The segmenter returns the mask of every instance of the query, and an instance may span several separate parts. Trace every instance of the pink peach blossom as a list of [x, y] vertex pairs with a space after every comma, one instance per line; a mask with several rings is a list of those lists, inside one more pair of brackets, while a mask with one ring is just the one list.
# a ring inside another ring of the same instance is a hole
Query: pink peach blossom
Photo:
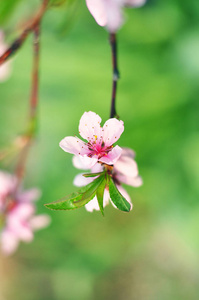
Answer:
[[[0, 67], [0, 82], [3, 82], [7, 80], [10, 76], [11, 70], [10, 61], [6, 62], [2, 65]], [[0, 56], [7, 50], [8, 46], [4, 41], [4, 34], [2, 30], [0, 30]]]
[[21, 189], [15, 192], [16, 184], [16, 178], [8, 173], [0, 171], [0, 216], [3, 220], [3, 226], [2, 230], [0, 234], [0, 238], [1, 250], [5, 255], [9, 255], [13, 253], [17, 248], [20, 241], [29, 242], [33, 241], [33, 232], [37, 230], [47, 226], [50, 221], [49, 217], [46, 215], [41, 215], [35, 216], [35, 206], [33, 202], [40, 197], [40, 193], [38, 189], [32, 189], [25, 191]]
[[124, 6], [133, 7], [142, 6], [145, 2], [147, 0], [86, 0], [86, 3], [88, 8], [90, 12], [93, 16], [98, 24], [101, 26], [106, 26], [109, 32], [114, 33], [120, 28], [124, 21], [124, 17], [123, 14], [122, 9]]
[[120, 121], [114, 118], [112, 118], [106, 121], [103, 127], [100, 126], [101, 118], [95, 113], [90, 111], [84, 113], [80, 120], [79, 127], [79, 132], [82, 138], [87, 140], [87, 143], [76, 137], [69, 136], [64, 138], [59, 144], [62, 149], [66, 152], [73, 154], [79, 157], [79, 159], [88, 169], [94, 166], [97, 162], [104, 163], [110, 165], [114, 164], [118, 159], [121, 155], [122, 149], [118, 146], [113, 147], [113, 145], [119, 138], [124, 130], [124, 126], [123, 121]]
[[[142, 178], [138, 174], [138, 168], [136, 163], [134, 159], [135, 155], [134, 151], [128, 148], [122, 148], [122, 153], [120, 157], [116, 162], [113, 167], [112, 177], [119, 191], [124, 197], [131, 205], [131, 210], [133, 206], [130, 197], [126, 191], [120, 184], [123, 183], [130, 185], [134, 187], [138, 187], [142, 185]], [[83, 177], [84, 172], [76, 176], [73, 183], [79, 187], [84, 186], [88, 184], [93, 181], [96, 177]], [[86, 209], [91, 212], [94, 210], [100, 210], [98, 203], [96, 195], [90, 202], [85, 205]], [[87, 169], [87, 167], [77, 156], [73, 156], [73, 162], [74, 166], [79, 169]], [[111, 200], [107, 186], [104, 192], [103, 204], [104, 208], [110, 201], [115, 208], [115, 206]], [[103, 172], [103, 166], [98, 163], [91, 170], [92, 173]]]

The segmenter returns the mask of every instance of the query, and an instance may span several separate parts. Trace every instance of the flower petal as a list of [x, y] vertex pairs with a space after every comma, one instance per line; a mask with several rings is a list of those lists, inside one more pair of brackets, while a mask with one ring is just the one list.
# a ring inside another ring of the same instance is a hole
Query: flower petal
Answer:
[[132, 149], [128, 148], [122, 147], [122, 153], [121, 157], [126, 156], [131, 158], [134, 159], [136, 155], [134, 151]]
[[101, 26], [105, 26], [107, 22], [107, 17], [106, 12], [103, 1], [101, 0], [86, 0], [86, 3], [88, 8], [90, 12], [93, 16], [98, 24]]
[[114, 33], [120, 28], [123, 23], [123, 14], [122, 10], [123, 0], [108, 0], [110, 1], [105, 1], [105, 8], [107, 15], [107, 24], [106, 24], [108, 31]]
[[[74, 156], [73, 159], [73, 164], [76, 168], [80, 169], [87, 170], [91, 168], [97, 163], [98, 159], [98, 158], [94, 156], [95, 157], [81, 156]], [[97, 171], [92, 171], [95, 172]]]
[[141, 176], [132, 177], [130, 176], [126, 176], [121, 174], [117, 174], [117, 176], [116, 176], [118, 181], [123, 183], [134, 187], [138, 187], [142, 185], [143, 184], [143, 180], [142, 180]]
[[20, 192], [18, 196], [17, 194], [17, 200], [18, 198], [20, 202], [31, 202], [35, 201], [39, 199], [41, 195], [41, 191], [36, 188], [32, 188], [34, 189], [30, 189], [24, 192]]
[[109, 165], [112, 165], [116, 163], [116, 162], [119, 158], [122, 152], [122, 147], [121, 149], [118, 145], [116, 146], [109, 152], [108, 153], [107, 155], [100, 158], [99, 161], [105, 163]]
[[126, 6], [139, 7], [145, 4], [146, 2], [146, 0], [126, 0], [124, 1]]
[[124, 125], [123, 121], [120, 121], [114, 118], [113, 118], [106, 121], [103, 127], [103, 140], [105, 144], [106, 147], [113, 145], [120, 137], [124, 130]]
[[83, 141], [76, 137], [68, 136], [69, 137], [65, 137], [59, 144], [60, 147], [66, 152], [77, 155], [84, 155], [89, 153], [88, 147], [87, 146]]
[[96, 195], [94, 198], [85, 205], [86, 210], [90, 212], [93, 212], [93, 210], [100, 210], [97, 199]]
[[83, 163], [86, 161], [82, 160], [84, 161], [81, 160], [81, 156], [75, 156], [77, 155], [73, 156], [72, 160], [74, 167], [78, 168], [76, 169], [88, 170], [88, 168], [87, 164]]
[[[93, 212], [93, 210], [98, 210], [98, 211], [100, 210], [99, 206], [96, 195], [94, 198], [85, 205], [86, 210], [90, 212]], [[109, 202], [110, 197], [109, 192], [106, 188], [104, 191], [103, 203], [103, 207], [105, 207]]]
[[6, 255], [10, 255], [15, 252], [17, 248], [19, 243], [19, 239], [15, 236], [13, 232], [7, 229], [4, 229], [1, 234], [1, 246], [2, 252]]
[[22, 220], [22, 221], [26, 220], [31, 217], [34, 213], [35, 212], [35, 208], [33, 204], [29, 203], [19, 203], [10, 213], [8, 216], [9, 223], [15, 222], [15, 220]]
[[32, 217], [29, 221], [29, 226], [30, 226], [32, 230], [38, 230], [46, 227], [50, 224], [51, 220], [51, 219], [48, 215], [44, 214], [43, 215], [39, 215]]
[[85, 164], [83, 165], [88, 167], [85, 169], [90, 169], [96, 164], [98, 160], [97, 156], [90, 157], [86, 156], [81, 156], [79, 157], [82, 163], [83, 164]]
[[114, 166], [115, 171], [124, 175], [132, 177], [136, 177], [138, 174], [138, 170], [137, 163], [132, 159], [126, 156], [122, 156], [122, 154], [119, 159], [116, 162]]
[[73, 182], [74, 185], [80, 187], [84, 186], [92, 182], [95, 178], [96, 177], [85, 177], [84, 178], [83, 173], [79, 173], [81, 174], [76, 175]]
[[96, 113], [90, 111], [84, 113], [80, 120], [79, 127], [79, 132], [80, 134], [83, 138], [88, 140], [91, 144], [95, 142], [96, 143], [100, 143], [100, 140], [102, 143], [102, 128], [100, 127], [101, 119]]

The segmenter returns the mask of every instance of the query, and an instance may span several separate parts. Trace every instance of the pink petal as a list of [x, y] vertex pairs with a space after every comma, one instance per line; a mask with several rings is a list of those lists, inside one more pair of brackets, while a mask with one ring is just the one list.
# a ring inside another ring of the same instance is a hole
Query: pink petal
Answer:
[[[99, 211], [100, 209], [98, 203], [96, 195], [92, 200], [85, 205], [86, 210], [90, 212], [93, 212], [93, 210], [97, 210]], [[104, 208], [109, 202], [110, 196], [108, 191], [106, 188], [104, 191], [103, 206]]]
[[133, 159], [135, 158], [135, 153], [132, 149], [128, 148], [122, 147], [122, 153], [121, 157], [125, 156], [129, 157]]
[[86, 0], [86, 3], [88, 8], [90, 12], [93, 16], [98, 24], [101, 26], [105, 26], [107, 22], [107, 17], [105, 8], [103, 0]]
[[106, 25], [109, 32], [115, 33], [121, 26], [123, 23], [123, 15], [122, 10], [123, 0], [108, 0], [110, 1], [105, 1], [105, 7], [107, 15], [107, 21]]
[[88, 147], [87, 146], [83, 141], [76, 137], [68, 136], [69, 137], [65, 137], [59, 144], [60, 147], [66, 152], [77, 155], [84, 155], [89, 153]]
[[104, 170], [103, 166], [99, 163], [97, 163], [91, 168], [91, 172], [94, 173], [102, 172]]
[[[73, 160], [72, 158], [73, 164], [76, 168], [84, 170], [89, 170], [87, 169], [92, 168], [91, 171], [93, 173], [99, 172], [103, 171], [103, 168], [100, 163], [96, 163], [98, 159], [97, 158], [97, 157], [92, 158], [88, 157], [77, 156], [73, 156]], [[95, 162], [94, 166], [93, 163], [93, 162]]]
[[146, 0], [126, 0], [124, 1], [126, 6], [138, 7], [144, 5], [146, 2]]
[[29, 203], [19, 203], [10, 213], [8, 216], [8, 219], [10, 223], [15, 222], [15, 220], [26, 220], [31, 217], [34, 213], [35, 212], [35, 208], [33, 204]]
[[79, 127], [79, 132], [81, 136], [85, 139], [86, 139], [91, 143], [98, 142], [102, 141], [102, 130], [100, 126], [101, 120], [101, 118], [95, 113], [90, 111], [84, 113], [80, 120]]
[[41, 191], [35, 188], [31, 189], [30, 189], [24, 192], [21, 192], [18, 196], [17, 194], [17, 198], [20, 200], [18, 201], [25, 202], [31, 202], [35, 201], [39, 199], [41, 195]]
[[80, 169], [86, 169], [86, 170], [90, 169], [96, 164], [98, 160], [97, 156], [89, 157], [85, 155], [86, 156], [80, 156], [76, 159], [77, 158], [73, 159], [73, 162], [77, 168], [81, 168], [79, 167], [82, 166], [84, 167]]
[[119, 182], [135, 187], [138, 187], [142, 185], [143, 183], [143, 181], [141, 177], [139, 176], [134, 177], [122, 175], [123, 174], [117, 174], [117, 176], [116, 177]]
[[107, 155], [100, 158], [99, 161], [105, 163], [109, 165], [112, 165], [116, 163], [116, 162], [119, 158], [122, 152], [122, 147], [121, 149], [118, 145], [114, 147]]
[[103, 127], [103, 140], [105, 144], [106, 147], [113, 145], [120, 137], [124, 130], [124, 125], [123, 121], [120, 121], [114, 118], [113, 118], [106, 121]]
[[22, 240], [28, 242], [32, 241], [33, 237], [33, 234], [31, 229], [28, 224], [28, 223], [27, 219], [26, 221], [16, 216], [14, 217], [8, 216], [7, 221], [7, 226], [10, 231], [20, 240]]
[[86, 185], [92, 182], [95, 178], [96, 177], [92, 178], [94, 177], [84, 177], [83, 174], [85, 173], [80, 173], [82, 174], [77, 174], [79, 175], [75, 176], [73, 183], [75, 186], [81, 187]]
[[97, 199], [96, 195], [94, 198], [85, 205], [86, 210], [90, 212], [93, 212], [93, 210], [100, 210]]
[[119, 159], [116, 162], [114, 166], [115, 171], [124, 175], [132, 177], [136, 177], [138, 174], [138, 170], [137, 163], [132, 159], [126, 156], [122, 156], [122, 154]]
[[10, 255], [15, 252], [17, 248], [19, 243], [19, 239], [13, 233], [7, 229], [4, 229], [1, 234], [0, 239], [2, 252], [6, 255]]
[[88, 166], [87, 165], [89, 164], [85, 164], [85, 160], [82, 161], [81, 156], [73, 156], [72, 160], [73, 164], [77, 169], [88, 170]]
[[16, 183], [16, 178], [12, 175], [6, 172], [0, 171], [0, 198], [3, 194], [4, 195], [11, 193], [15, 187]]
[[30, 225], [25, 224], [21, 224], [21, 226], [16, 229], [15, 230], [15, 234], [17, 234], [18, 238], [23, 241], [26, 242], [31, 242], [33, 239], [34, 238], [32, 230], [29, 226]]
[[46, 227], [49, 226], [50, 222], [51, 222], [51, 218], [47, 215], [43, 214], [45, 215], [39, 215], [32, 217], [29, 221], [29, 225], [32, 230], [38, 230]]

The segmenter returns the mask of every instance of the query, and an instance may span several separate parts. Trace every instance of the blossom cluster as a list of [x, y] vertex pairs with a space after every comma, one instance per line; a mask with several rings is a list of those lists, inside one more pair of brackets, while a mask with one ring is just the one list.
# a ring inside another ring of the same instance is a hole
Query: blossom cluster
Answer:
[[17, 181], [16, 177], [6, 172], [0, 171], [0, 223], [1, 227], [0, 232], [0, 241], [1, 249], [4, 254], [9, 255], [13, 253], [17, 248], [20, 241], [29, 242], [33, 241], [33, 232], [44, 227], [45, 227], [49, 224], [50, 220], [47, 215], [35, 215], [35, 206], [34, 202], [40, 197], [40, 191], [36, 188], [25, 191], [21, 187], [17, 190]]
[[[132, 209], [132, 205], [130, 197], [123, 187], [120, 185], [123, 183], [134, 187], [138, 187], [142, 185], [142, 180], [138, 173], [138, 168], [135, 159], [135, 155], [134, 151], [128, 148], [122, 148], [114, 144], [120, 137], [124, 129], [124, 125], [123, 121], [120, 121], [115, 118], [112, 118], [106, 121], [103, 127], [100, 126], [101, 118], [95, 113], [90, 111], [84, 113], [80, 120], [79, 127], [79, 133], [83, 139], [87, 139], [87, 142], [83, 141], [77, 137], [71, 137], [73, 136], [65, 137], [60, 143], [60, 147], [66, 152], [74, 154], [73, 163], [76, 168], [86, 170], [90, 169], [91, 174], [80, 174], [75, 177], [74, 181], [74, 185], [81, 187], [85, 186], [92, 182], [101, 174], [105, 171], [107, 171], [115, 184], [116, 187], [119, 192], [130, 204], [130, 208]], [[95, 195], [85, 206], [88, 211], [98, 210], [100, 209], [97, 197]], [[109, 192], [109, 188], [108, 184], [105, 184], [103, 194], [103, 207], [107, 205], [110, 201], [115, 206]]]

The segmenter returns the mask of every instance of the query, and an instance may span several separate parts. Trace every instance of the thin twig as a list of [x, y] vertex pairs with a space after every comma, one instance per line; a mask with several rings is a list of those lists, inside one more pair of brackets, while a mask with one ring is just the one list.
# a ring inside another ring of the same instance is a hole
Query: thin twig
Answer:
[[39, 23], [36, 23], [34, 28], [33, 29], [34, 36], [33, 37], [33, 64], [32, 81], [32, 85], [30, 99], [30, 127], [28, 132], [25, 138], [26, 138], [26, 143], [20, 154], [19, 160], [16, 168], [15, 172], [17, 179], [17, 185], [16, 190], [17, 190], [24, 175], [26, 163], [29, 151], [35, 134], [37, 117], [38, 96], [39, 78], [39, 60], [40, 38], [40, 27]]
[[117, 82], [119, 79], [119, 75], [117, 59], [117, 45], [116, 34], [114, 33], [110, 33], [110, 41], [112, 56], [113, 75], [112, 93], [111, 104], [110, 118], [118, 117], [118, 116], [116, 112], [116, 98], [117, 86]]
[[1, 65], [5, 62], [18, 50], [19, 50], [25, 41], [27, 37], [34, 29], [40, 21], [46, 11], [46, 10], [48, 6], [49, 0], [43, 0], [43, 2], [40, 8], [36, 14], [28, 24], [26, 28], [23, 32], [18, 39], [16, 39], [13, 43], [0, 57], [0, 65]]
[[38, 102], [38, 96], [39, 78], [39, 55], [40, 45], [39, 41], [40, 37], [40, 28], [39, 23], [35, 26], [34, 31], [34, 39], [33, 43], [34, 53], [33, 70], [32, 77], [32, 88], [30, 100], [30, 115], [31, 119], [34, 119], [36, 115], [36, 113]]

